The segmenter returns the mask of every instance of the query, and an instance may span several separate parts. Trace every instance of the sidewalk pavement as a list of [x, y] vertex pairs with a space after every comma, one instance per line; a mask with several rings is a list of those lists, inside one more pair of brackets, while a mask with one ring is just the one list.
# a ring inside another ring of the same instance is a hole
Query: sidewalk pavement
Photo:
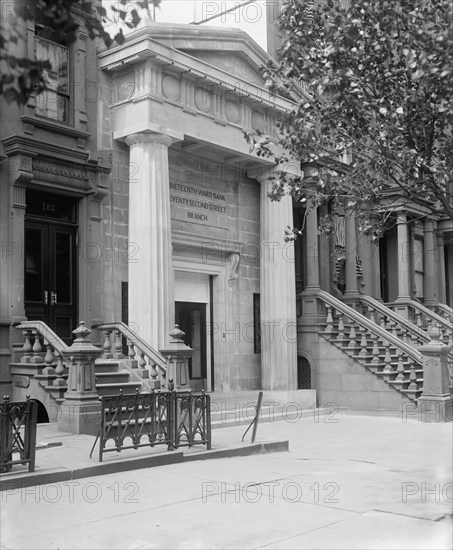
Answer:
[[[250, 455], [262, 453], [288, 451], [289, 440], [273, 440], [261, 438], [259, 442], [250, 443], [251, 429], [242, 443], [242, 434], [232, 432], [228, 429], [212, 430], [212, 439], [211, 450], [207, 451], [205, 445], [196, 445], [192, 447], [181, 447], [177, 450], [167, 451], [166, 445], [122, 450], [119, 454], [115, 451], [103, 454], [102, 462], [99, 462], [99, 440], [95, 445], [91, 459], [90, 454], [96, 438], [90, 435], [80, 435], [59, 431], [56, 424], [39, 424], [37, 431], [37, 446], [34, 472], [28, 472], [28, 465], [15, 465], [9, 472], [0, 474], [0, 491], [10, 490], [16, 487], [24, 487], [65, 481], [100, 475], [183, 462]], [[114, 441], [108, 441], [107, 448], [114, 448]], [[126, 438], [125, 445], [130, 444], [131, 440]], [[242, 426], [243, 434], [248, 426]]]
[[[289, 452], [285, 452], [179, 463], [87, 478], [82, 480], [6, 490], [0, 494], [2, 526], [0, 544], [1, 549], [30, 548], [129, 548], [186, 548], [355, 549], [450, 549], [452, 545], [452, 424], [422, 423], [414, 419], [339, 414], [266, 423], [258, 427], [257, 443], [273, 440], [290, 440]], [[241, 426], [215, 431], [217, 443], [239, 443], [245, 428]], [[68, 468], [79, 460], [75, 450], [66, 453]], [[56, 448], [37, 453], [48, 453], [57, 452]], [[62, 444], [67, 447], [72, 435]]]

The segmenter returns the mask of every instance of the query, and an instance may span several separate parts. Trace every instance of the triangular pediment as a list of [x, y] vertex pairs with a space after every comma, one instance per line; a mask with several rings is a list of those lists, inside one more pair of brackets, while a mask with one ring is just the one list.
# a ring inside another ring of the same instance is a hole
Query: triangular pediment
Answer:
[[270, 57], [247, 33], [239, 29], [204, 26], [184, 25], [172, 25], [163, 23], [157, 24], [149, 24], [148, 28], [153, 39], [170, 47], [193, 57], [203, 62], [251, 84], [263, 86], [264, 80], [260, 68], [266, 64]]
[[254, 67], [245, 54], [232, 51], [223, 51], [219, 52], [215, 51], [197, 50], [199, 51], [185, 51], [190, 55], [199, 59], [240, 79], [259, 86], [264, 86], [264, 79], [258, 67]]

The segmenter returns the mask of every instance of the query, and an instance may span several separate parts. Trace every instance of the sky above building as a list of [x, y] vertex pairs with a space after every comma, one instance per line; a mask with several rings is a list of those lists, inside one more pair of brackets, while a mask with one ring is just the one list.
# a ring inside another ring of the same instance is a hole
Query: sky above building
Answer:
[[[269, 51], [269, 35], [273, 28], [278, 15], [280, 0], [163, 0], [160, 7], [155, 10], [155, 18], [157, 22], [174, 23], [187, 23], [223, 27], [238, 28], [246, 32], [265, 50]], [[105, 7], [115, 5], [119, 0], [102, 0]], [[136, 4], [133, 0], [128, 3], [131, 10]]]

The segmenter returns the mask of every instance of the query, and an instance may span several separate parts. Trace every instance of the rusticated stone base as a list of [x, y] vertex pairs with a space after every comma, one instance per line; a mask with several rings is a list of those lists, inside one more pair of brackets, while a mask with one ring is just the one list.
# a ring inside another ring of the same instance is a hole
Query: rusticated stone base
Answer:
[[418, 410], [419, 420], [423, 422], [449, 422], [453, 421], [453, 398], [447, 395], [445, 396], [421, 396], [418, 400]]
[[61, 408], [58, 423], [58, 430], [78, 434], [97, 435], [99, 431], [101, 414], [101, 405], [99, 401], [76, 401], [66, 400], [61, 404]]

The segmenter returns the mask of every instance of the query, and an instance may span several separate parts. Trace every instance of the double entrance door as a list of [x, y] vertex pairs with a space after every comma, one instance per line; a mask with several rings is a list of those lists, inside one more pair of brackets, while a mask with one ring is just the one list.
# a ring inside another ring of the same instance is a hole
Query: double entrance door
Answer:
[[76, 242], [77, 228], [75, 224], [58, 222], [58, 220], [40, 219], [34, 216], [27, 217], [25, 223], [24, 272], [24, 291], [25, 313], [28, 320], [42, 320], [61, 338], [68, 344], [72, 344], [73, 338], [72, 332], [77, 325]]

